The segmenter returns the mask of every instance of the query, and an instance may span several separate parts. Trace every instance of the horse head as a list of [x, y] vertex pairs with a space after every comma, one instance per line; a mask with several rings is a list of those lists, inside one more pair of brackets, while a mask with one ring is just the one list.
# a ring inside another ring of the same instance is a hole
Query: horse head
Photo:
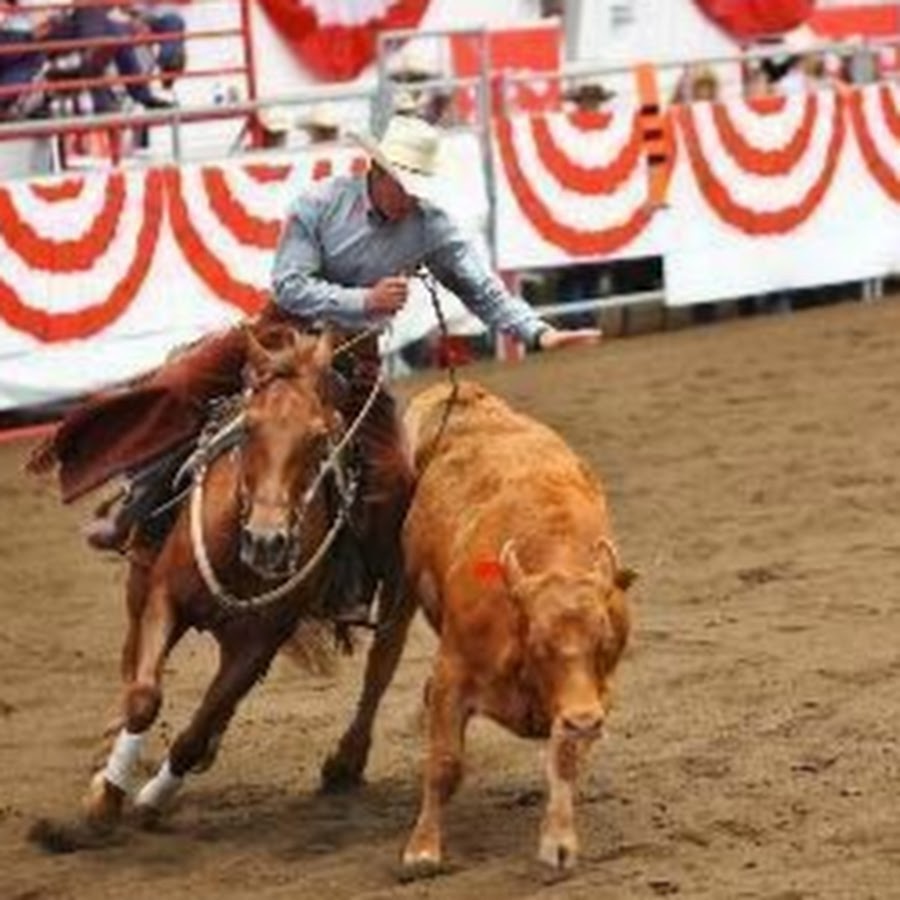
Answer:
[[303, 541], [302, 529], [306, 515], [316, 503], [321, 471], [328, 459], [333, 435], [339, 427], [340, 416], [329, 404], [325, 387], [331, 364], [332, 350], [330, 335], [301, 335], [291, 328], [279, 327], [258, 334], [247, 330], [247, 364], [245, 372], [245, 439], [241, 449], [240, 474], [241, 523], [240, 560], [265, 578], [274, 578], [289, 574], [297, 562]]

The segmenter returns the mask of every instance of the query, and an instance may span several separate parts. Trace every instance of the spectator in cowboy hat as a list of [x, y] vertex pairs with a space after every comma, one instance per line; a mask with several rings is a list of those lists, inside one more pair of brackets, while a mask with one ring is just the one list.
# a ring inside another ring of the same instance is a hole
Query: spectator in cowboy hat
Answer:
[[567, 101], [579, 109], [585, 111], [598, 111], [616, 97], [616, 92], [609, 89], [600, 82], [592, 81], [578, 83], [573, 85], [563, 93], [563, 100]]
[[[525, 301], [510, 294], [439, 202], [441, 179], [439, 130], [415, 116], [393, 116], [380, 140], [367, 136], [353, 136], [372, 160], [367, 173], [333, 177], [306, 188], [291, 205], [272, 268], [273, 304], [261, 314], [265, 320], [291, 325], [301, 331], [314, 331], [325, 327], [353, 337], [353, 351], [340, 359], [347, 368], [346, 415], [353, 419], [374, 389], [377, 403], [359, 434], [367, 482], [359, 492], [361, 507], [350, 512], [354, 523], [334, 548], [345, 583], [334, 585], [329, 607], [343, 621], [364, 617], [378, 580], [396, 573], [399, 560], [399, 531], [414, 484], [390, 394], [374, 387], [380, 367], [377, 335], [409, 301], [409, 275], [424, 266], [491, 328], [513, 333], [536, 351], [597, 343], [600, 331], [558, 329], [541, 319]], [[171, 381], [164, 368], [153, 380], [141, 382], [143, 395], [154, 408], [128, 411], [132, 421], [155, 414], [157, 401], [169, 410], [172, 423], [195, 415], [205, 402], [240, 386], [240, 371], [247, 341], [240, 326], [205, 340], [170, 365], [179, 365], [178, 392], [165, 388]], [[96, 548], [117, 549], [135, 526], [137, 512], [126, 504], [92, 526], [88, 538]], [[143, 447], [144, 459], [105, 443], [96, 450], [132, 471], [172, 448], [157, 434], [152, 447]], [[107, 421], [102, 400], [92, 408], [91, 427], [99, 425], [125, 448], [135, 446], [112, 406]], [[67, 452], [76, 452], [85, 436], [76, 427], [63, 425], [68, 444], [55, 447], [58, 459], [65, 467]], [[86, 421], [83, 411], [75, 411], [74, 421]], [[119, 413], [125, 401], [116, 399]]]
[[[403, 111], [407, 114], [415, 114], [434, 125], [451, 124], [450, 119], [452, 112], [452, 93], [440, 85], [427, 85], [427, 82], [441, 79], [443, 73], [434, 53], [429, 53], [420, 41], [407, 43], [389, 64], [388, 73], [389, 80], [395, 85], [400, 86], [404, 102], [409, 107]], [[397, 109], [397, 100], [393, 103]]]
[[317, 144], [333, 142], [340, 139], [341, 123], [334, 104], [326, 102], [321, 102], [314, 105], [307, 116], [299, 121], [300, 127], [307, 133], [309, 144]]
[[257, 113], [256, 118], [259, 129], [262, 147], [268, 149], [286, 148], [292, 126], [291, 114], [284, 108], [279, 106], [262, 107]]

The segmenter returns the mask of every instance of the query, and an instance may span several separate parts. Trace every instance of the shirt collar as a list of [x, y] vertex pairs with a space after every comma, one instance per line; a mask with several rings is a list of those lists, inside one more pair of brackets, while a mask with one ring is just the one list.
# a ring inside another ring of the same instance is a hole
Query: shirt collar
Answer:
[[359, 196], [356, 202], [359, 206], [368, 222], [373, 225], [384, 224], [387, 220], [385, 216], [376, 208], [372, 202], [369, 192], [368, 183], [368, 175], [363, 174], [359, 179]]

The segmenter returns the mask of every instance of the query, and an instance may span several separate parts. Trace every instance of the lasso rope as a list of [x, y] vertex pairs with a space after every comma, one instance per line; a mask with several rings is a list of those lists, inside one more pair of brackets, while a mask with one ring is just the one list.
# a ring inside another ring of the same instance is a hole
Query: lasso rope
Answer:
[[[229, 592], [218, 578], [210, 561], [203, 534], [202, 516], [203, 510], [203, 485], [208, 467], [206, 463], [198, 469], [191, 497], [190, 516], [190, 531], [192, 547], [199, 571], [207, 589], [226, 612], [257, 612], [278, 602], [299, 587], [311, 574], [319, 564], [336, 539], [341, 528], [347, 520], [347, 503], [342, 503], [331, 527], [316, 551], [298, 571], [289, 576], [287, 580], [268, 591], [249, 597], [239, 597]], [[321, 486], [327, 474], [336, 468], [341, 454], [355, 435], [374, 404], [384, 380], [384, 373], [380, 372], [367, 398], [351, 425], [332, 448], [327, 459], [323, 463], [317, 476], [304, 495], [304, 507], [310, 503]]]

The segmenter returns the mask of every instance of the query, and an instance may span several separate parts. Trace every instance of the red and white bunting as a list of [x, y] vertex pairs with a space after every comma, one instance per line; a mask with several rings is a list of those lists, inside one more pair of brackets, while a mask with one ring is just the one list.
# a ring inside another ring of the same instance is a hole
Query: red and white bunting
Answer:
[[82, 181], [78, 190], [67, 193], [63, 185], [75, 182], [28, 185], [21, 183], [0, 188], [0, 317], [15, 333], [47, 343], [83, 340], [113, 326], [129, 309], [138, 294], [152, 262], [160, 232], [163, 209], [163, 186], [160, 172], [99, 175]]
[[827, 194], [839, 162], [846, 132], [842, 95], [835, 92], [824, 92], [814, 95], [797, 94], [788, 98], [781, 111], [758, 113], [744, 103], [716, 104], [702, 103], [681, 107], [677, 114], [686, 157], [705, 199], [725, 223], [749, 235], [778, 235], [792, 231], [812, 216]]
[[650, 224], [647, 172], [636, 109], [622, 105], [610, 114], [549, 114], [495, 119], [494, 128], [494, 151], [497, 176], [497, 252], [500, 268], [520, 267], [524, 258], [537, 267], [574, 259], [595, 259], [613, 255], [636, 255], [660, 252], [651, 235], [644, 234]]

